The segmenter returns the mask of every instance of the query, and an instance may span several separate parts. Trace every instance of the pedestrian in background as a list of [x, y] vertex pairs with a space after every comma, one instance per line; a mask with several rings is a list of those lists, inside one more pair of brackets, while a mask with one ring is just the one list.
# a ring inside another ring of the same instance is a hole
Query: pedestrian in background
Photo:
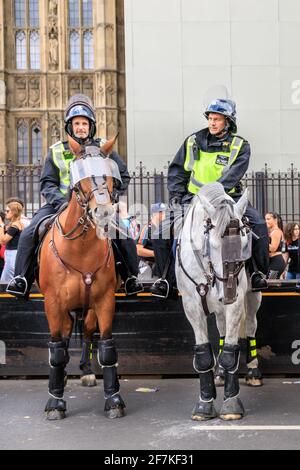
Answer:
[[24, 227], [21, 221], [22, 211], [22, 205], [17, 202], [12, 202], [7, 205], [5, 212], [5, 217], [9, 222], [7, 226], [5, 226], [3, 217], [0, 218], [0, 244], [5, 245], [4, 264], [4, 268], [1, 275], [0, 284], [8, 284], [14, 276], [14, 271], [15, 261], [17, 253], [18, 244], [21, 233]]
[[269, 245], [269, 258], [270, 260], [268, 276], [266, 276], [270, 279], [279, 279], [285, 269], [286, 265], [285, 253], [286, 253], [284, 236], [283, 233], [283, 227], [282, 220], [280, 215], [272, 212], [273, 213], [266, 213], [265, 218], [269, 233], [270, 242]]
[[287, 248], [287, 252], [289, 257], [288, 269], [286, 275], [286, 280], [299, 279], [300, 281], [300, 245], [299, 240], [300, 228], [298, 223], [291, 222], [293, 223], [287, 223], [284, 229], [284, 237], [286, 241]]

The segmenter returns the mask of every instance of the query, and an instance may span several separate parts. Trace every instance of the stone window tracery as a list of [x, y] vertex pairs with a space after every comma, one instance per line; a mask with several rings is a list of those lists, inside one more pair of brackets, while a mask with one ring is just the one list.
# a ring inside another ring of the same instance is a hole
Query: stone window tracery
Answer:
[[39, 0], [14, 0], [15, 49], [15, 55], [16, 69], [21, 70], [27, 69], [40, 70], [40, 46], [39, 23]]
[[68, 16], [69, 38], [70, 62], [70, 70], [89, 69], [94, 69], [94, 48], [93, 31], [89, 28], [93, 28], [93, 7], [92, 0], [69, 0], [68, 5]]

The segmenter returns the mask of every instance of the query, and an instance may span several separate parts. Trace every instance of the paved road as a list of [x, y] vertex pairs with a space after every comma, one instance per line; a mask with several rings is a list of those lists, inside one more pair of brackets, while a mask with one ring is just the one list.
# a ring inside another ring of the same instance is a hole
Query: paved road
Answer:
[[[102, 382], [95, 388], [82, 388], [78, 380], [69, 381], [66, 390], [65, 397], [67, 401], [68, 415], [66, 420], [49, 422], [44, 419], [43, 411], [47, 398], [47, 380], [0, 380], [0, 449], [82, 449], [127, 450], [131, 449], [162, 450], [227, 449], [300, 449], [300, 382], [296, 379], [266, 379], [264, 387], [257, 389], [252, 389], [244, 385], [241, 386], [241, 395], [246, 411], [246, 415], [243, 420], [227, 423], [217, 419], [204, 423], [195, 422], [190, 419], [191, 411], [197, 398], [199, 386], [197, 379], [155, 379], [140, 378], [121, 381], [122, 395], [127, 405], [127, 417], [117, 420], [107, 420], [103, 415], [103, 404]], [[158, 388], [158, 391], [148, 393], [135, 391], [139, 387]], [[222, 391], [218, 388], [217, 410], [221, 407]]]

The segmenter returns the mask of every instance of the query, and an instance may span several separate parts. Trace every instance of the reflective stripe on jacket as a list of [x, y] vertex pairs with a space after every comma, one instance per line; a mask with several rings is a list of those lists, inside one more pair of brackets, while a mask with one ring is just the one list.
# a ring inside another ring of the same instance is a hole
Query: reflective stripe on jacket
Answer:
[[[234, 162], [237, 158], [244, 141], [241, 137], [235, 136], [232, 141], [227, 151], [207, 152], [204, 151], [199, 148], [196, 142], [196, 136], [192, 135], [187, 141], [185, 162], [184, 165], [184, 170], [191, 172], [191, 174], [188, 186], [188, 191], [193, 194], [196, 194], [203, 185], [208, 183], [217, 181], [221, 178]], [[236, 188], [233, 188], [229, 193], [234, 193]]]

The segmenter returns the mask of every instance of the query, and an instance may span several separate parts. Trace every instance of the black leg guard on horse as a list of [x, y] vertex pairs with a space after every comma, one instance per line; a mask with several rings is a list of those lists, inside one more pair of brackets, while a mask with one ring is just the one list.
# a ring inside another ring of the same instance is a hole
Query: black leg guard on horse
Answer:
[[217, 416], [213, 403], [213, 401], [216, 397], [216, 391], [214, 377], [215, 358], [210, 343], [204, 343], [206, 344], [196, 345], [194, 349], [194, 356], [193, 365], [195, 370], [199, 373], [200, 383], [200, 399], [193, 410], [192, 415], [192, 420], [202, 420], [211, 419]]
[[53, 397], [48, 400], [45, 410], [47, 413], [54, 412], [58, 413], [52, 417], [48, 419], [59, 419], [64, 418], [66, 409], [66, 403], [63, 399], [65, 374], [64, 373], [65, 367], [69, 361], [69, 357], [68, 350], [69, 340], [66, 339], [58, 342], [49, 342], [49, 360], [50, 364], [49, 385], [49, 394]]
[[[118, 392], [120, 388], [117, 373], [117, 360], [118, 358], [116, 349], [114, 339], [107, 339], [98, 341], [98, 346], [99, 352], [98, 361], [103, 371], [104, 392], [105, 400], [105, 408], [104, 410], [110, 418], [120, 417], [124, 415], [123, 408], [125, 408], [125, 404]], [[118, 415], [112, 411], [114, 410], [119, 410]]]
[[247, 357], [246, 361], [247, 365], [247, 374], [245, 379], [247, 384], [250, 386], [258, 387], [263, 385], [262, 375], [260, 370], [258, 366], [258, 361], [256, 345], [256, 341], [255, 337], [247, 337]]
[[239, 384], [238, 373], [240, 353], [240, 345], [230, 345], [225, 343], [223, 350], [219, 357], [219, 363], [223, 368], [225, 372], [225, 377], [224, 398], [225, 400], [236, 397], [239, 393]]

